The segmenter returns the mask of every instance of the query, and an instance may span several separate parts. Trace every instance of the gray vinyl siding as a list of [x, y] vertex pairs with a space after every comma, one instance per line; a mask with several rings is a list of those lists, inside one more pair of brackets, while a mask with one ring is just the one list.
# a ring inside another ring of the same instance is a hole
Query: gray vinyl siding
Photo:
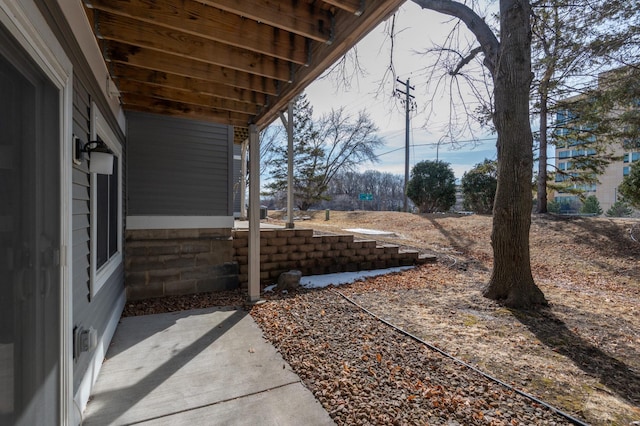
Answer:
[[[90, 266], [90, 176], [88, 172], [88, 164], [86, 161], [74, 166], [72, 176], [72, 235], [73, 245], [72, 249], [73, 257], [73, 312], [74, 326], [82, 325], [86, 315], [86, 306], [89, 294]], [[90, 96], [78, 77], [74, 76], [73, 127], [73, 134], [85, 141], [89, 141], [90, 129]]]
[[128, 215], [145, 216], [161, 215], [172, 216], [231, 216], [233, 212], [232, 200], [233, 146], [233, 128], [229, 126], [199, 121], [142, 113], [127, 113], [128, 148], [127, 152], [128, 170]]
[[[109, 320], [118, 306], [118, 300], [124, 294], [124, 268], [122, 264], [110, 277], [95, 296], [90, 298], [90, 178], [87, 161], [83, 161], [80, 165], [74, 165], [72, 173], [72, 231], [73, 279], [72, 286], [73, 308], [73, 326], [87, 329], [92, 327], [98, 331], [98, 338], [102, 339]], [[73, 133], [85, 141], [89, 141], [90, 131], [90, 108], [92, 98], [89, 91], [80, 76], [74, 74], [73, 117]], [[73, 385], [75, 394], [86, 372], [93, 353], [83, 353], [74, 363]]]

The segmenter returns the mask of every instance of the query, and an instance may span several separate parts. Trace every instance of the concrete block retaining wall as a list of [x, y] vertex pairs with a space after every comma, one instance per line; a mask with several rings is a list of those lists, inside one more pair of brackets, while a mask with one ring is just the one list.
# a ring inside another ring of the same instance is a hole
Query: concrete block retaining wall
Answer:
[[[268, 230], [261, 230], [260, 253], [260, 261], [261, 269], [260, 276], [262, 284], [269, 284], [275, 282], [281, 273], [294, 269], [301, 270], [303, 275], [317, 275], [341, 272], [347, 272], [413, 265], [422, 261], [417, 251], [401, 250], [395, 245], [379, 245], [373, 240], [354, 240], [354, 235], [332, 235], [314, 236], [312, 229], [286, 229]], [[242, 287], [247, 287], [248, 279], [248, 230], [233, 230], [232, 234], [233, 240], [233, 260], [239, 264], [239, 282]]]
[[230, 229], [165, 229], [163, 230], [130, 230], [126, 232], [125, 257], [125, 281], [128, 300], [236, 289], [239, 285], [238, 276], [238, 265], [233, 258], [233, 243]]
[[[246, 288], [248, 283], [248, 230], [214, 229], [169, 229], [165, 230], [130, 230], [126, 232], [125, 257], [125, 281], [127, 296], [129, 300], [235, 289], [239, 287]], [[260, 253], [261, 283], [268, 284], [275, 282], [281, 273], [294, 269], [300, 270], [305, 275], [315, 275], [406, 266], [424, 262], [417, 251], [401, 251], [397, 245], [379, 245], [373, 240], [355, 240], [353, 235], [314, 236], [312, 229], [261, 229]]]

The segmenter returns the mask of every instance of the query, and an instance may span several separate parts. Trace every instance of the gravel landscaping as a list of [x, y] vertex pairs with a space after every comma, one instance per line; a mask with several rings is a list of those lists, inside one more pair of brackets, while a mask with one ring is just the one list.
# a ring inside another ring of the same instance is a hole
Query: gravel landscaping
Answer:
[[552, 425], [573, 424], [566, 419], [430, 349], [377, 320], [330, 289], [299, 293], [271, 301], [252, 310], [252, 315], [263, 328], [266, 336], [278, 349], [338, 424], [353, 425], [378, 424], [411, 425], [516, 425], [523, 424]]

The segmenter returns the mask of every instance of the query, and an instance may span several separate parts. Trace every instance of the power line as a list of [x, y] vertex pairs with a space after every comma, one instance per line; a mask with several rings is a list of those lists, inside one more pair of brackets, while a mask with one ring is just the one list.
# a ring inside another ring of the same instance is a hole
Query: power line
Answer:
[[[472, 139], [468, 140], [454, 141], [457, 143], [461, 143], [484, 142], [494, 142], [496, 138], [483, 138], [481, 139]], [[417, 147], [430, 146], [437, 146], [443, 144], [440, 142], [432, 142], [434, 143], [413, 144], [409, 145], [413, 148]], [[385, 155], [405, 149], [405, 147], [400, 147], [377, 155], [377, 157]], [[485, 143], [480, 143], [483, 144]]]

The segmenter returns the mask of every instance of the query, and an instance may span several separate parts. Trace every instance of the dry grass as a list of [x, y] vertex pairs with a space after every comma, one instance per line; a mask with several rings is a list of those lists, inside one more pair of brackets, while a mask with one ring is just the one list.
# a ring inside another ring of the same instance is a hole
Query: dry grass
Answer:
[[312, 228], [318, 231], [344, 233], [346, 228], [365, 228], [392, 231], [397, 235], [382, 240], [416, 248], [439, 255], [440, 262], [397, 275], [372, 279], [342, 289], [359, 303], [410, 332], [510, 383], [593, 424], [612, 424], [621, 425], [640, 420], [640, 245], [629, 237], [629, 230], [638, 221], [600, 218], [559, 218], [551, 216], [534, 216], [531, 230], [531, 259], [534, 278], [551, 304], [547, 309], [529, 312], [509, 310], [479, 295], [491, 272], [492, 255], [490, 243], [491, 216], [418, 215], [386, 212], [331, 212], [331, 219], [327, 222], [323, 212], [311, 212], [312, 219], [297, 224], [297, 228]]

